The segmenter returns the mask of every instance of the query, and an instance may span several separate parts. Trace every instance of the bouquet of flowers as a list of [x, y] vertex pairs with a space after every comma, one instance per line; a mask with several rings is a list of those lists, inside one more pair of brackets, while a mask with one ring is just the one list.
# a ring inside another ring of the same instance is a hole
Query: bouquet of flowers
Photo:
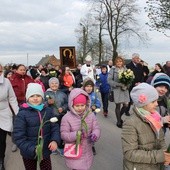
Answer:
[[127, 70], [119, 72], [118, 76], [119, 82], [125, 85], [125, 86], [129, 85], [133, 82], [134, 78], [134, 74], [132, 70], [131, 69], [127, 69]]

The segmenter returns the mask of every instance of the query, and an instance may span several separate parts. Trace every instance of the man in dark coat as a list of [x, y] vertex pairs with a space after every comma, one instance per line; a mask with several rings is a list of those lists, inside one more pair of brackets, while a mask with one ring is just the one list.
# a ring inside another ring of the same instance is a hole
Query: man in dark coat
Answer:
[[[143, 69], [141, 64], [140, 63], [140, 55], [138, 53], [134, 53], [133, 55], [132, 53], [132, 61], [126, 65], [127, 69], [131, 69], [133, 72], [135, 77], [132, 83], [132, 84], [129, 89], [129, 92], [131, 92], [132, 88], [140, 83], [144, 81]], [[132, 99], [129, 103], [129, 105], [125, 113], [128, 117], [130, 115], [129, 113], [130, 107], [132, 103]]]

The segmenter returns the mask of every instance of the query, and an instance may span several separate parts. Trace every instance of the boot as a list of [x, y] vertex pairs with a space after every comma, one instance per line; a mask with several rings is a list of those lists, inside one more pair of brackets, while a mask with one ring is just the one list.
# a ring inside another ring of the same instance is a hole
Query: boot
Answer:
[[116, 124], [118, 128], [122, 128], [122, 126], [123, 120], [122, 122], [120, 111], [116, 111], [117, 124]]
[[2, 159], [0, 159], [0, 170], [5, 170], [4, 164], [4, 160]]
[[104, 117], [107, 117], [108, 113], [109, 112], [103, 112]]

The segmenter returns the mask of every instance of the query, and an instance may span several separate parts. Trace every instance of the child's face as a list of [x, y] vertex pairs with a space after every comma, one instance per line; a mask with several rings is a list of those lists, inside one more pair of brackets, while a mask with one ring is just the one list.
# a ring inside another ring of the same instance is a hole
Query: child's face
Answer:
[[85, 91], [89, 94], [92, 92], [93, 88], [91, 85], [87, 85], [86, 87], [85, 85]]
[[75, 110], [78, 115], [82, 114], [85, 110], [86, 109], [86, 105], [84, 104], [75, 104], [77, 105], [73, 105], [74, 110]]
[[143, 109], [147, 110], [149, 112], [154, 112], [155, 111], [157, 106], [158, 106], [157, 100], [154, 101], [144, 106], [143, 105]]
[[40, 95], [35, 94], [35, 95], [30, 96], [28, 100], [28, 101], [30, 104], [35, 106], [41, 104], [42, 102], [42, 96]]
[[164, 96], [168, 91], [169, 90], [165, 87], [167, 86], [161, 85], [163, 86], [158, 86], [155, 88], [157, 91], [159, 95], [160, 96]]
[[102, 73], [104, 73], [104, 75], [107, 71], [107, 69], [105, 67], [101, 69]]
[[49, 86], [50, 86], [50, 88], [54, 91], [58, 90], [59, 84], [54, 81], [52, 81]]

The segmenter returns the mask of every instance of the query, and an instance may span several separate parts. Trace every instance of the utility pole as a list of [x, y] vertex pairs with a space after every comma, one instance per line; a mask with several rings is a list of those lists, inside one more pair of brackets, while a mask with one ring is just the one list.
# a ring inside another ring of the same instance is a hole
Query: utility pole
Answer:
[[27, 54], [27, 69], [28, 67], [28, 52]]

